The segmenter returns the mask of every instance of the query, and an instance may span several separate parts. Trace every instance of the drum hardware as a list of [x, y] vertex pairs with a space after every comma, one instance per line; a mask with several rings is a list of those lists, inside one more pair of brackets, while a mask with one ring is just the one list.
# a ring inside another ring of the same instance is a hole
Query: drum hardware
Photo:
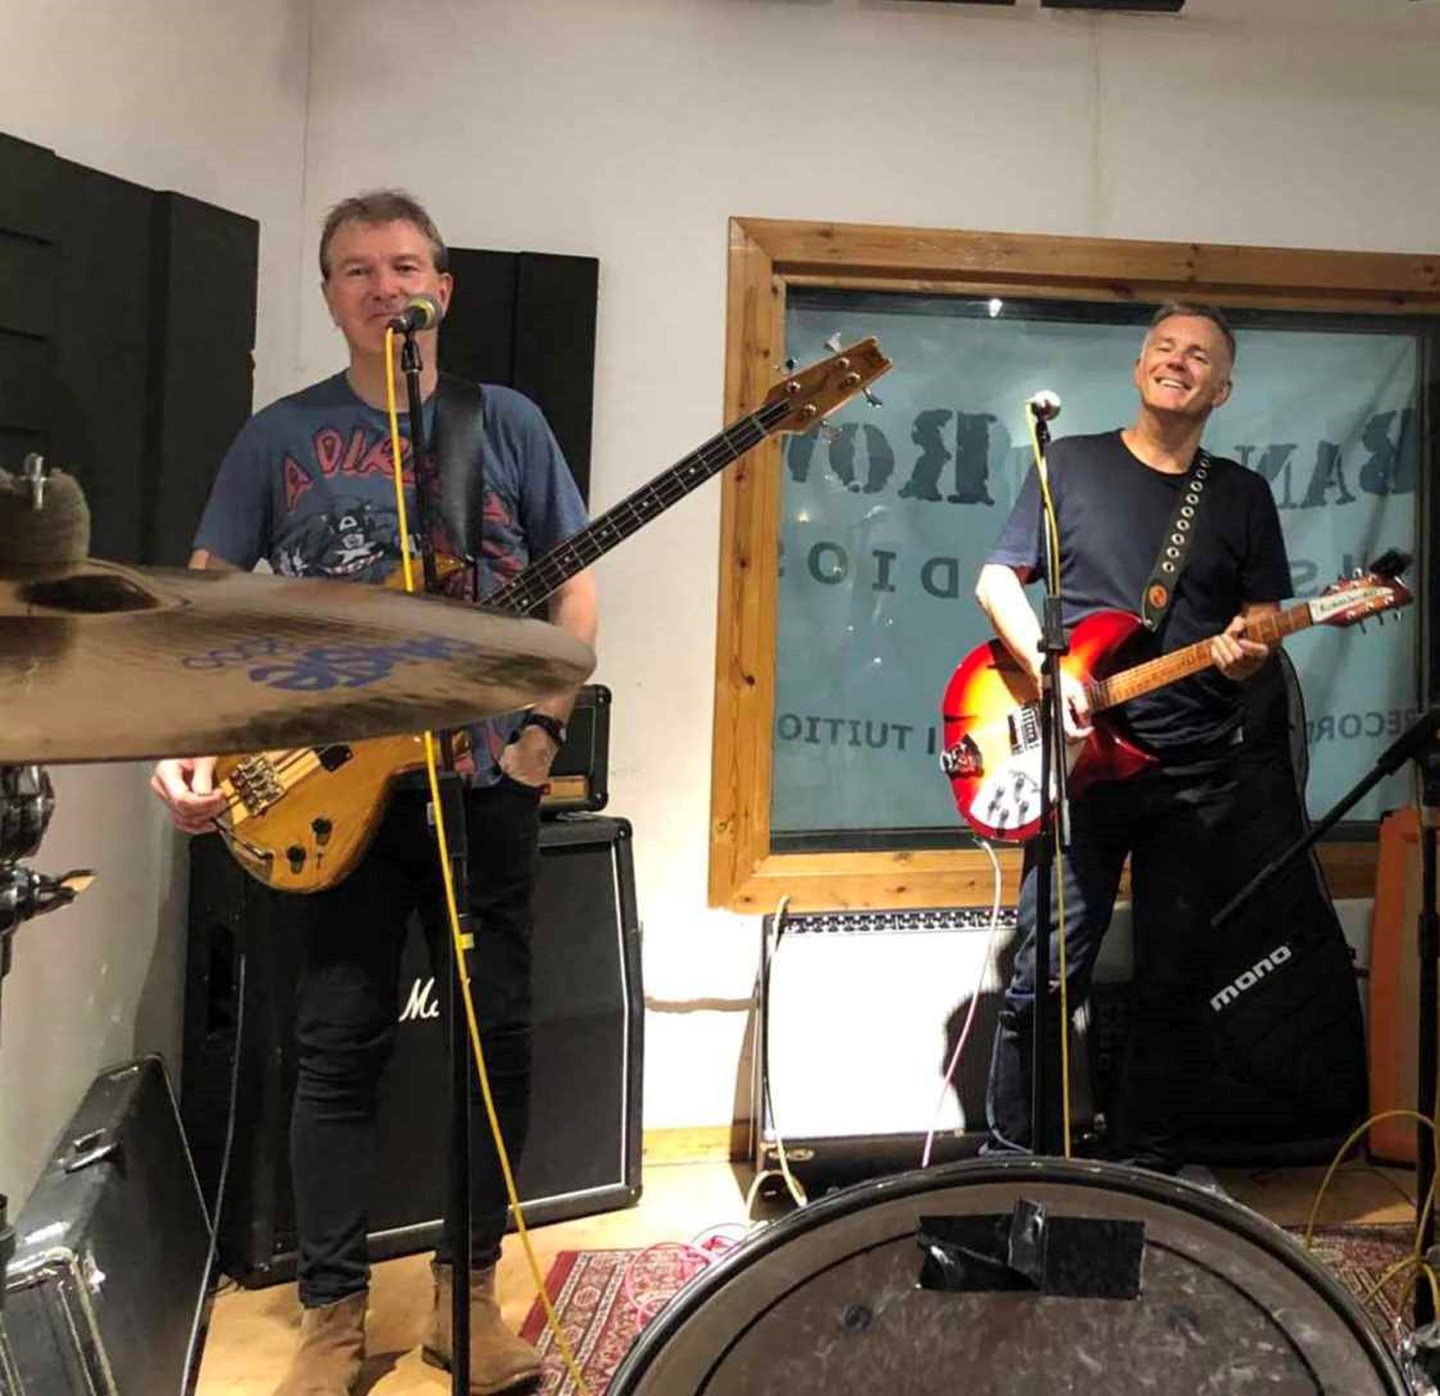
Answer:
[[[611, 1396], [856, 1396], [891, 1390], [909, 1396], [1054, 1396], [1105, 1396], [1138, 1390], [1235, 1396], [1260, 1389], [1281, 1396], [1405, 1396], [1402, 1371], [1354, 1296], [1282, 1230], [1246, 1208], [1186, 1183], [1118, 1165], [989, 1157], [892, 1177], [835, 1193], [752, 1235], [692, 1281], [642, 1333], [611, 1381]], [[926, 1287], [921, 1276], [934, 1251], [925, 1241], [942, 1227], [961, 1237], [982, 1284]], [[1109, 1274], [1086, 1273], [1099, 1260]], [[1134, 1297], [1121, 1297], [1138, 1275]]]
[[[50, 779], [42, 766], [0, 766], [0, 997], [3, 997], [3, 982], [11, 967], [14, 933], [22, 922], [68, 905], [93, 877], [88, 871], [73, 871], [56, 878], [35, 871], [19, 862], [36, 854], [53, 814], [55, 799]], [[18, 1396], [23, 1391], [14, 1363], [4, 1317], [5, 1274], [16, 1245], [14, 1230], [8, 1223], [8, 1200], [0, 1194], [0, 1396]]]
[[924, 1258], [918, 1281], [920, 1289], [954, 1293], [988, 1293], [1019, 1291], [1074, 1298], [1133, 1300], [1140, 1295], [1145, 1226], [1138, 1222], [1048, 1214], [1045, 1205], [1021, 1197], [1009, 1213], [960, 1216], [920, 1216], [916, 1238]]

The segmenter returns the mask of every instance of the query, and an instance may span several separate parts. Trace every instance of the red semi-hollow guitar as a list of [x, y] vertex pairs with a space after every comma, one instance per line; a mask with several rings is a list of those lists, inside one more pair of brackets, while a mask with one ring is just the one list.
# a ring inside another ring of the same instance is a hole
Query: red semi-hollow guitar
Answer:
[[[1035, 686], [998, 639], [974, 649], [955, 670], [944, 695], [942, 710], [944, 745], [940, 760], [961, 815], [981, 837], [1019, 842], [1040, 832], [1040, 710]], [[1093, 732], [1083, 741], [1066, 741], [1070, 794], [1100, 781], [1130, 778], [1157, 761], [1106, 714], [1123, 703], [1212, 666], [1211, 641], [1205, 640], [1126, 668], [1137, 642], [1148, 636], [1139, 617], [1120, 611], [1101, 611], [1080, 621], [1070, 635], [1070, 653], [1061, 660], [1061, 667], [1084, 685], [1093, 719]], [[1375, 561], [1366, 573], [1337, 582], [1313, 600], [1247, 622], [1247, 635], [1270, 645], [1314, 624], [1344, 627], [1407, 605], [1414, 598], [1399, 578], [1411, 559], [1393, 550]]]

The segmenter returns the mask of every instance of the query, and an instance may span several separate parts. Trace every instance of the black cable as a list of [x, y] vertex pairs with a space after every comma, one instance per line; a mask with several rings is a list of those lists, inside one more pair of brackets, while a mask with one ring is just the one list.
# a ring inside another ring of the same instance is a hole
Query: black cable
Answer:
[[207, 1329], [206, 1313], [210, 1303], [210, 1284], [217, 1256], [225, 1192], [231, 1158], [236, 1122], [240, 1068], [242, 1053], [246, 995], [246, 954], [242, 948], [238, 953], [235, 1032], [226, 1129], [213, 1211], [210, 1217], [210, 1242], [182, 1370], [181, 1396], [192, 1396], [197, 1380], [202, 1336]]

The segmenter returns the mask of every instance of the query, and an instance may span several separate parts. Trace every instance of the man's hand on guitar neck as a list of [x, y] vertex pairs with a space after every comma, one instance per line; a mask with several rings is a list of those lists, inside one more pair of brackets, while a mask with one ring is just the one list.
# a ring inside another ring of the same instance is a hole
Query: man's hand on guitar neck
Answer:
[[1252, 603], [1231, 621], [1224, 632], [1214, 637], [1211, 643], [1212, 660], [1221, 673], [1234, 682], [1243, 683], [1253, 677], [1270, 657], [1271, 647], [1246, 637], [1246, 618], [1279, 611], [1278, 603]]
[[227, 807], [227, 797], [214, 789], [215, 756], [165, 759], [157, 763], [150, 781], [151, 788], [168, 807], [174, 826], [191, 835], [209, 832], [215, 820]]

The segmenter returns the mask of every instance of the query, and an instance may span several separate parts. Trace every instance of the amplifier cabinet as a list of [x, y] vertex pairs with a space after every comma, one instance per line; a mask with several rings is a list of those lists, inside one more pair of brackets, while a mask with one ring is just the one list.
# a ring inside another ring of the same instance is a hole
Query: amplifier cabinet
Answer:
[[[874, 1175], [919, 1166], [927, 1132], [935, 1128], [932, 1162], [974, 1154], [986, 1135], [985, 1095], [997, 1020], [1014, 956], [1015, 908], [1001, 906], [992, 943], [990, 908], [808, 913], [786, 916], [777, 941], [774, 916], [763, 918], [761, 993], [753, 1055], [755, 1102], [752, 1154], [757, 1170], [779, 1168], [777, 1135], [795, 1174], [839, 1178]], [[1072, 1065], [1072, 1120], [1078, 1130], [1095, 1126], [1091, 1062], [1086, 1049], [1088, 1006], [1075, 1005]], [[1129, 937], [1111, 932], [1096, 968], [1096, 989], [1129, 977]], [[978, 985], [980, 998], [953, 1083], [945, 1087], [945, 1075]]]
[[[531, 1127], [517, 1179], [527, 1222], [544, 1223], [631, 1205], [640, 1193], [643, 1019], [640, 944], [629, 822], [600, 815], [573, 815], [542, 823], [535, 915]], [[274, 894], [241, 872], [216, 839], [193, 840], [183, 1110], [208, 1195], [218, 1175], [241, 1002], [240, 952], [245, 961], [237, 1141], [223, 1213], [220, 1258], [225, 1270], [249, 1286], [281, 1282], [294, 1276], [296, 1235], [288, 1165], [288, 1123], [295, 1082], [293, 987], [298, 964], [295, 947], [276, 931]], [[431, 1247], [439, 1236], [448, 1154], [450, 1064], [439, 1015], [439, 993], [417, 923], [401, 955], [398, 1040], [379, 1089], [380, 1150], [370, 1200], [370, 1254], [374, 1260]]]
[[16, 1223], [17, 1248], [7, 1276], [6, 1320], [25, 1396], [129, 1396], [133, 1393], [181, 1393], [190, 1332], [203, 1296], [210, 1229], [171, 1091], [160, 1058], [150, 1057], [103, 1073], [93, 1084], [59, 1141]]
[[549, 818], [566, 813], [600, 811], [608, 802], [608, 770], [611, 700], [611, 691], [607, 686], [591, 684], [581, 687], [566, 727], [566, 740], [552, 763], [546, 792], [541, 801], [542, 816]]

